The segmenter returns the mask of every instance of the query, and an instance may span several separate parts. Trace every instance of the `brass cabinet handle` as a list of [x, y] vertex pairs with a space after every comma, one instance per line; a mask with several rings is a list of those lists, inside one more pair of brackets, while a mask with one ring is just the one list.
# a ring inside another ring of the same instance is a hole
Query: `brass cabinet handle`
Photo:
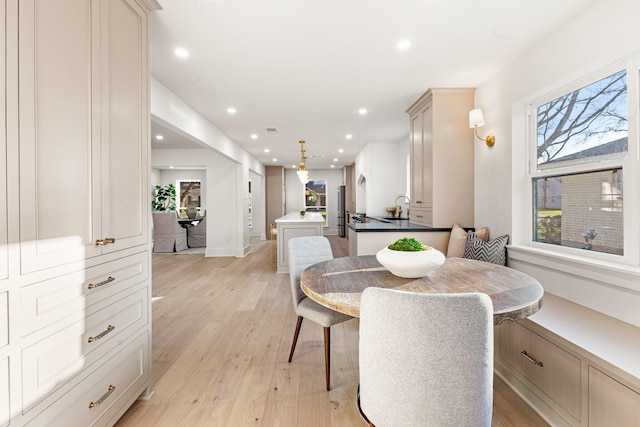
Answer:
[[423, 215], [416, 215], [417, 218], [423, 218]]
[[93, 289], [104, 285], [114, 281], [115, 279], [114, 277], [110, 276], [107, 279], [101, 282], [95, 284], [91, 283], [87, 285], [88, 289]]
[[538, 361], [537, 361], [530, 356], [528, 355], [526, 351], [522, 351], [521, 354], [524, 358], [533, 364], [539, 366], [539, 367], [543, 367], [543, 363]]
[[116, 239], [111, 237], [108, 238], [95, 240], [97, 241], [94, 243], [99, 246], [103, 246], [103, 245], [115, 243]]
[[102, 338], [109, 333], [115, 329], [115, 326], [109, 325], [108, 325], [107, 329], [94, 337], [90, 337], [88, 338], [88, 342], [91, 343], [98, 340]]
[[90, 402], [88, 406], [91, 409], [101, 404], [105, 399], [109, 397], [109, 395], [113, 393], [113, 392], [116, 388], [117, 387], [113, 385], [109, 385], [107, 392], [99, 399], [98, 400], [94, 402]]

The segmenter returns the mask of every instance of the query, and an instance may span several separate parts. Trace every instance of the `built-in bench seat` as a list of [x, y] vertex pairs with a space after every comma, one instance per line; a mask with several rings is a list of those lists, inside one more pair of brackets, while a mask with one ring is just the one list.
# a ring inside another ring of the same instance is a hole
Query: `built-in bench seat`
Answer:
[[508, 383], [552, 425], [583, 426], [640, 426], [640, 328], [547, 293], [541, 310], [528, 318], [517, 323], [498, 326], [496, 332], [496, 372]]

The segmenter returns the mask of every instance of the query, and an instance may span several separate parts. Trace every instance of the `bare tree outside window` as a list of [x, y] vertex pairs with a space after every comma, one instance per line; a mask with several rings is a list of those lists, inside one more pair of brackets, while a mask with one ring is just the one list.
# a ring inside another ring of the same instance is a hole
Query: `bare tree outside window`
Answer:
[[[628, 154], [628, 115], [627, 70], [622, 70], [552, 100], [531, 105], [536, 114], [535, 137], [537, 160], [537, 172], [532, 176], [533, 192], [533, 238], [535, 242], [618, 255], [624, 255], [623, 212], [623, 160]], [[556, 172], [562, 167], [563, 173]]]
[[[628, 126], [627, 119], [627, 72], [623, 70], [551, 101], [537, 108], [537, 151], [538, 165], [546, 164], [554, 161], [565, 160], [610, 154], [618, 152], [626, 152], [626, 142]], [[611, 143], [621, 140], [624, 142], [617, 145]]]

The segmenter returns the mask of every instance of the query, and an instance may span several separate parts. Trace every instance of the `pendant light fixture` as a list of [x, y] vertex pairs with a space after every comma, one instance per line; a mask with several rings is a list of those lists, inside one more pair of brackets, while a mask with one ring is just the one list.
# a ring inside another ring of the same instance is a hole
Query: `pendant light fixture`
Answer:
[[305, 141], [299, 141], [299, 142], [301, 149], [301, 161], [297, 169], [297, 174], [302, 184], [306, 184], [308, 181], [308, 170], [307, 170], [305, 162], [307, 157], [305, 155], [305, 151], [304, 147]]

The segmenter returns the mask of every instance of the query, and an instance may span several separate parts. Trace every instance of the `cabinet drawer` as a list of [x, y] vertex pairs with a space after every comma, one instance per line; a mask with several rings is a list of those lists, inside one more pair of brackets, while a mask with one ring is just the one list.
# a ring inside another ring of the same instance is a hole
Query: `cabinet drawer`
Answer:
[[589, 427], [607, 427], [612, 426], [627, 427], [637, 426], [640, 421], [640, 394], [621, 383], [592, 366], [589, 366], [588, 374], [589, 376]]
[[8, 345], [8, 330], [9, 324], [8, 301], [8, 292], [2, 292], [0, 295], [0, 348], [4, 346]]
[[120, 343], [133, 332], [146, 324], [148, 320], [147, 288], [143, 288], [128, 296], [47, 338], [27, 348], [22, 352], [23, 374], [23, 409], [25, 413], [45, 396], [63, 385], [100, 357]]
[[149, 275], [148, 260], [148, 254], [144, 252], [93, 267], [73, 273], [53, 278], [21, 288], [21, 333], [23, 337], [40, 329], [75, 314], [77, 318], [82, 318], [87, 308], [94, 304], [133, 286], [147, 279]]
[[410, 222], [414, 224], [426, 226], [432, 226], [433, 222], [433, 214], [432, 209], [424, 208], [418, 209], [411, 209], [410, 214]]
[[581, 417], [581, 391], [580, 360], [549, 341], [518, 323], [500, 325], [497, 330], [499, 334], [499, 356], [541, 391], [545, 395], [579, 422]]
[[127, 405], [141, 393], [148, 383], [149, 373], [147, 360], [150, 342], [146, 331], [130, 344], [110, 357], [103, 358], [104, 364], [100, 365], [75, 387], [56, 401], [29, 423], [29, 427], [45, 426], [50, 427], [82, 427], [112, 424], [114, 416], [120, 415], [124, 410], [123, 405]]
[[8, 357], [4, 359], [0, 359], [0, 427], [5, 427], [9, 425], [10, 404], [9, 393], [10, 389], [9, 378], [9, 362]]

